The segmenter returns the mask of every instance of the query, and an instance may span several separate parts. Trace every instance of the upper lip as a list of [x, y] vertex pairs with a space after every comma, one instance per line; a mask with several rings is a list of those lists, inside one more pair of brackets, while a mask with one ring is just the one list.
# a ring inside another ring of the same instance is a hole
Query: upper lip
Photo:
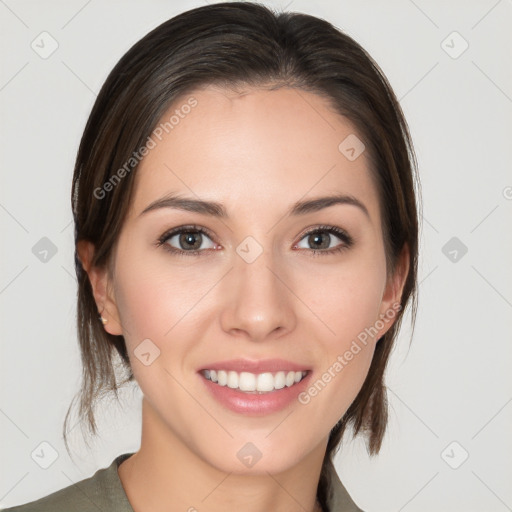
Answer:
[[260, 373], [284, 371], [308, 371], [309, 369], [307, 365], [295, 363], [284, 359], [264, 359], [260, 360], [240, 359], [231, 359], [207, 364], [201, 367], [199, 371], [206, 370], [222, 370], [239, 372], [246, 372], [258, 374]]

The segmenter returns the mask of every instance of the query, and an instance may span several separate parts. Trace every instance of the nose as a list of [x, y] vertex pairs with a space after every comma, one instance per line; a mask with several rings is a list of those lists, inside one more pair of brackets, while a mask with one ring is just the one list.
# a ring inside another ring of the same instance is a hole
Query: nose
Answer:
[[232, 336], [243, 337], [250, 341], [260, 342], [265, 340], [278, 338], [293, 330], [297, 320], [293, 293], [288, 286], [286, 272], [274, 263], [270, 252], [265, 251], [255, 260], [250, 264], [236, 254], [234, 266], [223, 281], [222, 298], [222, 309], [220, 317], [222, 329]]

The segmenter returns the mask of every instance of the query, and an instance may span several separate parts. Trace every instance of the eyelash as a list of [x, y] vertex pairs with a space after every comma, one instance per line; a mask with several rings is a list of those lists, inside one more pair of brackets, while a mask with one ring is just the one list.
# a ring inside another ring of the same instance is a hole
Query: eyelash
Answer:
[[[306, 249], [315, 257], [322, 255], [331, 255], [335, 253], [340, 253], [352, 247], [354, 240], [348, 233], [338, 227], [326, 225], [321, 225], [303, 234], [300, 240], [307, 236], [317, 233], [326, 233], [333, 234], [342, 240], [343, 244], [334, 248], [326, 250]], [[200, 233], [206, 235], [213, 241], [213, 236], [204, 228], [194, 225], [187, 225], [171, 229], [160, 236], [156, 243], [157, 247], [163, 246], [164, 250], [178, 256], [194, 256], [206, 250], [200, 250], [184, 251], [170, 246], [166, 242], [175, 235], [185, 232]]]

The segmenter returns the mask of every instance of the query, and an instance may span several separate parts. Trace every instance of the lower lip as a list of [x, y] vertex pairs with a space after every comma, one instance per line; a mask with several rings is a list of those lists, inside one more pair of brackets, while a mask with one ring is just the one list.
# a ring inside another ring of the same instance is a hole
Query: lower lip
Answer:
[[268, 414], [282, 410], [295, 400], [300, 393], [306, 388], [312, 372], [309, 372], [300, 382], [288, 387], [262, 394], [254, 393], [248, 393], [225, 386], [221, 386], [207, 379], [199, 372], [200, 377], [209, 391], [220, 404], [234, 412], [242, 414], [258, 416]]

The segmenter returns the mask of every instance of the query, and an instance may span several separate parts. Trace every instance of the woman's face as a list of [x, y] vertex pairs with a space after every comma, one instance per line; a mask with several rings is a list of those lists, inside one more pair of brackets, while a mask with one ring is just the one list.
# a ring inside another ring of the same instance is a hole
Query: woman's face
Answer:
[[[277, 472], [293, 466], [312, 453], [324, 453], [328, 434], [354, 400], [366, 377], [377, 340], [392, 325], [402, 288], [394, 280], [388, 283], [377, 192], [369, 173], [367, 156], [348, 121], [331, 111], [320, 96], [287, 88], [276, 90], [248, 89], [242, 95], [209, 86], [177, 101], [161, 121], [176, 115], [166, 128], [155, 132], [137, 172], [135, 195], [116, 246], [113, 274], [102, 276], [112, 289], [101, 305], [108, 332], [125, 336], [133, 371], [153, 420], [163, 437], [177, 441], [205, 462], [225, 472]], [[350, 196], [353, 202], [314, 200], [333, 196]]]

